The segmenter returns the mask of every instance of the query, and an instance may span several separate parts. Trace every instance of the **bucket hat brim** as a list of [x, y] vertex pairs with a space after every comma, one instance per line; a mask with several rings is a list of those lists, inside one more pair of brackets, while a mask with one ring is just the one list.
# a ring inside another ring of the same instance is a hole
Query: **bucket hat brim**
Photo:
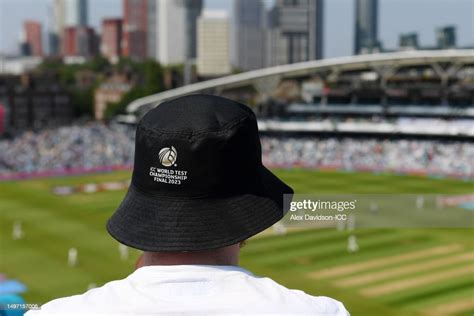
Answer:
[[284, 217], [289, 207], [285, 203], [284, 194], [293, 194], [293, 190], [262, 165], [259, 169], [259, 174], [262, 185], [261, 194], [246, 194], [227, 197], [197, 198], [182, 198], [158, 197], [143, 192], [132, 183], [129, 188], [123, 201], [106, 225], [108, 231], [111, 236], [121, 243], [140, 250], [154, 252], [170, 252], [199, 251], [220, 248], [238, 243], [268, 228]]

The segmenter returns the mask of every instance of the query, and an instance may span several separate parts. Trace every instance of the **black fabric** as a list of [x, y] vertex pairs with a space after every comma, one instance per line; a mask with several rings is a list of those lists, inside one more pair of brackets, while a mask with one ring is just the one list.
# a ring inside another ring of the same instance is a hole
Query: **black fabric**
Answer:
[[166, 102], [147, 113], [137, 126], [134, 168], [131, 185], [124, 200], [107, 224], [107, 230], [118, 241], [129, 246], [146, 251], [193, 251], [217, 248], [237, 243], [269, 227], [283, 217], [289, 206], [284, 204], [283, 194], [293, 194], [292, 190], [261, 164], [261, 148], [255, 114], [245, 105], [220, 97], [207, 95], [190, 95]]

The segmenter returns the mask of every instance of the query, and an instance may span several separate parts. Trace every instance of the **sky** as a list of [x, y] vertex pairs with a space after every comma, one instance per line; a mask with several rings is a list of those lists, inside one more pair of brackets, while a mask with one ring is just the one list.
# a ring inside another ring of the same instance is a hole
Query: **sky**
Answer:
[[[474, 0], [380, 0], [379, 23], [379, 36], [385, 49], [395, 49], [398, 45], [398, 37], [400, 33], [419, 32], [419, 41], [422, 46], [431, 46], [435, 44], [435, 28], [449, 24], [457, 26], [458, 46], [474, 46]], [[0, 0], [0, 54], [11, 54], [17, 52], [17, 48], [23, 21], [27, 19], [37, 20], [43, 22], [43, 29], [47, 29], [48, 21], [50, 0]], [[351, 55], [353, 50], [354, 24], [354, 0], [325, 0], [324, 43], [324, 54], [325, 58], [332, 57]], [[122, 12], [122, 0], [89, 0], [89, 22], [98, 29], [103, 18], [121, 16]], [[205, 0], [205, 7], [209, 9], [223, 9], [231, 11], [233, 0]], [[266, 0], [270, 6], [271, 0]]]

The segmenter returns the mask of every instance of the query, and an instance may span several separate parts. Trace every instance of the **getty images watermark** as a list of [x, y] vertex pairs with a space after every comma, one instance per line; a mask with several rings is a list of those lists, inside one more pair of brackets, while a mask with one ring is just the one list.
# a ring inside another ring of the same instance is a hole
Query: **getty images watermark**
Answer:
[[290, 215], [289, 219], [293, 221], [345, 221], [349, 218], [347, 212], [356, 209], [357, 200], [344, 201], [303, 199], [302, 201], [294, 201], [290, 202], [290, 210], [289, 208]]
[[14, 315], [23, 315], [23, 312], [25, 312], [29, 310], [39, 310], [41, 309], [40, 304], [17, 303], [6, 303], [4, 304], [0, 304], [0, 310], [0, 315], [4, 315], [1, 312], [4, 311], [7, 313], [5, 315], [11, 315], [8, 313], [11, 311], [13, 316]]
[[385, 228], [474, 228], [474, 194], [346, 194], [342, 195], [334, 194], [306, 194], [284, 195], [284, 202], [288, 209], [282, 223], [288, 227], [294, 226], [298, 227], [305, 226], [318, 227]]

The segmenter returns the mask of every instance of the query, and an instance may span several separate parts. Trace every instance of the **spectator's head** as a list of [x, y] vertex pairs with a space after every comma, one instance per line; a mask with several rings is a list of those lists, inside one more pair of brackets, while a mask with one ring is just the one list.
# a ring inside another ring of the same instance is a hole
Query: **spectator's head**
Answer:
[[271, 226], [283, 217], [289, 207], [289, 199], [284, 200], [284, 195], [294, 192], [261, 164], [261, 148], [255, 114], [245, 105], [220, 97], [205, 95], [192, 95], [165, 102], [146, 114], [137, 126], [134, 169], [130, 187], [125, 198], [107, 225], [108, 232], [121, 243], [145, 251], [142, 261], [145, 265], [155, 262], [162, 264], [236, 264], [238, 259], [239, 243]]

